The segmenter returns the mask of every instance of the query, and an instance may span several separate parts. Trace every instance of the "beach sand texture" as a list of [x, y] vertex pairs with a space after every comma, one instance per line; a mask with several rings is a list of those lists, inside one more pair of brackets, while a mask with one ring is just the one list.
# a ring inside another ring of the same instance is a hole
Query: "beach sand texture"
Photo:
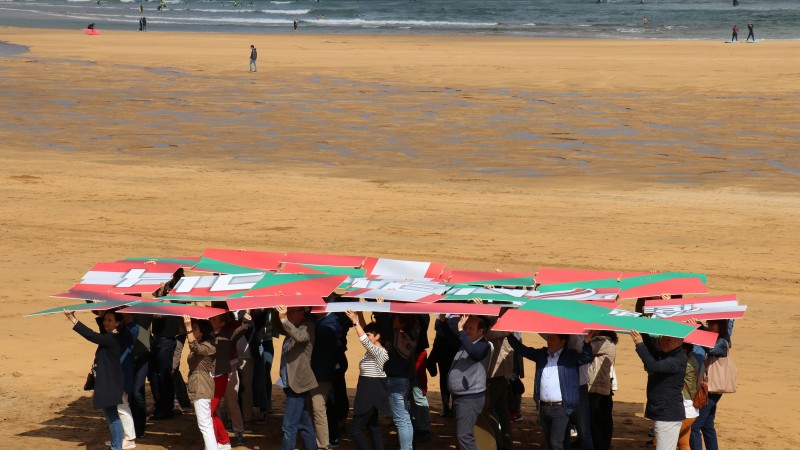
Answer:
[[[722, 396], [716, 424], [724, 449], [797, 448], [799, 356], [790, 347], [800, 327], [795, 295], [799, 287], [800, 170], [799, 41], [763, 42], [757, 46], [701, 42], [546, 40], [453, 36], [328, 36], [105, 32], [95, 37], [79, 32], [1, 28], [0, 41], [31, 47], [29, 53], [0, 59], [0, 190], [2, 328], [7, 333], [0, 348], [0, 447], [101, 449], [109, 429], [81, 388], [94, 348], [74, 333], [61, 315], [23, 319], [23, 314], [70, 303], [46, 297], [74, 285], [95, 262], [138, 256], [192, 256], [208, 247], [351, 254], [446, 262], [450, 267], [481, 270], [533, 271], [540, 266], [608, 270], [675, 270], [707, 273], [712, 293], [737, 293], [750, 310], [735, 326], [733, 354], [739, 370], [739, 393]], [[615, 397], [615, 448], [645, 448], [649, 424], [642, 416], [646, 378], [629, 337], [621, 335], [618, 362], [620, 390]], [[136, 448], [197, 448], [203, 444], [192, 415], [153, 424]], [[514, 426], [518, 448], [542, 448], [543, 440], [531, 403], [533, 366], [528, 366], [523, 423]], [[249, 437], [248, 448], [274, 448], [281, 432], [278, 413]], [[452, 423], [434, 416], [436, 440], [419, 448], [454, 448]], [[259, 73], [246, 72], [250, 43], [259, 49]], [[348, 354], [353, 370], [364, 351], [352, 336]], [[438, 410], [438, 379], [431, 380], [432, 408]], [[282, 395], [275, 390], [275, 411], [282, 408]], [[354, 389], [357, 371], [349, 371], [349, 387]]]

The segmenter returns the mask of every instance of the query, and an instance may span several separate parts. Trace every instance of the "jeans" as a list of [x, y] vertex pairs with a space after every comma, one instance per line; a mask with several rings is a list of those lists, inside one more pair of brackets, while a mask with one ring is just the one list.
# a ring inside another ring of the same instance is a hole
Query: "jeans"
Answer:
[[413, 438], [413, 431], [408, 406], [408, 394], [410, 386], [410, 381], [408, 378], [396, 377], [388, 377], [387, 382], [390, 394], [389, 399], [393, 417], [394, 423], [397, 429], [400, 447], [400, 450], [412, 450]]
[[704, 442], [706, 450], [718, 450], [717, 436], [714, 424], [717, 405], [723, 395], [719, 393], [710, 393], [708, 397], [708, 403], [700, 409], [699, 414], [692, 426], [690, 441], [691, 450], [702, 450]]
[[564, 450], [564, 445], [569, 439], [569, 416], [563, 406], [550, 406], [540, 405], [540, 421], [547, 441], [549, 445], [550, 450]]
[[210, 406], [211, 400], [209, 399], [198, 399], [193, 402], [198, 428], [200, 431], [203, 438], [205, 450], [217, 450], [218, 446], [215, 434]]
[[[570, 421], [576, 427], [578, 434], [578, 440], [581, 450], [594, 450], [591, 433], [590, 416], [590, 403], [588, 389], [588, 385], [580, 385], [579, 390], [580, 395], [578, 405], [570, 416]], [[565, 448], [568, 448], [570, 444], [570, 438], [568, 435], [565, 444]]]
[[281, 450], [294, 450], [297, 438], [297, 433], [300, 433], [304, 449], [316, 450], [316, 438], [308, 404], [308, 393], [299, 394], [286, 387], [284, 391], [286, 395], [285, 410], [282, 427], [283, 436], [281, 444]]
[[121, 450], [123, 441], [123, 430], [117, 409], [117, 405], [115, 405], [102, 408], [108, 424], [111, 436], [111, 443], [110, 450]]
[[368, 429], [373, 441], [373, 450], [383, 450], [384, 448], [380, 426], [378, 420], [379, 413], [374, 407], [367, 413], [353, 416], [351, 432], [352, 438], [355, 443], [358, 450], [369, 450], [369, 445], [366, 437], [364, 433], [365, 428], [369, 428]]
[[423, 392], [417, 380], [418, 379], [413, 379], [411, 391], [412, 396], [412, 400], [410, 404], [413, 429], [416, 432], [430, 432], [431, 425], [428, 398]]
[[272, 407], [272, 388], [271, 369], [274, 358], [274, 346], [271, 338], [267, 341], [263, 341], [257, 346], [258, 350], [253, 356], [254, 369], [253, 378], [253, 395], [255, 405], [263, 412], [270, 411]]
[[251, 59], [250, 62], [250, 71], [253, 72], [257, 72], [256, 61]]
[[455, 410], [456, 424], [456, 431], [458, 446], [459, 450], [478, 450], [476, 440], [473, 431], [479, 415], [483, 409], [486, 398], [482, 395], [477, 397], [465, 396], [453, 396], [453, 406]]
[[136, 437], [141, 437], [145, 434], [147, 415], [147, 404], [145, 390], [145, 385], [149, 363], [146, 358], [142, 361], [135, 361], [134, 366], [134, 390], [132, 394], [129, 398], [131, 412], [133, 419]]

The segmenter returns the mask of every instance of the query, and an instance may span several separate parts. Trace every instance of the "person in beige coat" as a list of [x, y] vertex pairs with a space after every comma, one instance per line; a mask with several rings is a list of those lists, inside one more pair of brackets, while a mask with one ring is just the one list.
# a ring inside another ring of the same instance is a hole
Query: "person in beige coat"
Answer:
[[282, 426], [283, 436], [280, 450], [294, 450], [298, 432], [299, 432], [305, 449], [317, 449], [316, 438], [310, 414], [309, 391], [318, 386], [310, 364], [314, 341], [314, 323], [306, 315], [306, 308], [300, 307], [288, 307], [280, 305], [275, 308], [281, 325], [282, 333], [286, 336], [283, 343], [280, 364], [280, 377], [277, 384], [284, 389], [286, 396], [285, 412]]
[[186, 334], [190, 352], [187, 361], [189, 368], [189, 375], [187, 389], [190, 399], [193, 403], [198, 427], [203, 437], [205, 450], [219, 450], [213, 424], [211, 410], [211, 400], [214, 396], [215, 383], [212, 374], [214, 367], [216, 348], [212, 338], [213, 330], [210, 323], [205, 320], [197, 320], [193, 321], [185, 314], [183, 318], [187, 330], [192, 330]]
[[613, 407], [611, 370], [615, 362], [617, 337], [616, 333], [612, 331], [603, 331], [591, 339], [592, 353], [596, 356], [589, 366], [589, 381], [588, 386], [590, 410], [590, 427], [593, 445], [595, 450], [606, 450], [610, 448], [613, 431], [613, 420], [612, 415]]

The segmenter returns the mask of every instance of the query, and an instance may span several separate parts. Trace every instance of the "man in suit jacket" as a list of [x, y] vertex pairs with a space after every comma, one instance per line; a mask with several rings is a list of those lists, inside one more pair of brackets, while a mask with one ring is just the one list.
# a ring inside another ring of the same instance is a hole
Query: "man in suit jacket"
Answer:
[[282, 428], [283, 436], [281, 450], [294, 450], [298, 431], [306, 449], [316, 449], [317, 443], [308, 403], [309, 399], [308, 393], [317, 386], [317, 381], [311, 368], [311, 357], [314, 341], [314, 322], [306, 317], [306, 308], [278, 306], [276, 308], [283, 332], [286, 336], [283, 344], [280, 365], [280, 378], [277, 384], [285, 389], [286, 399], [285, 411]]
[[566, 347], [568, 334], [547, 334], [547, 347], [535, 349], [524, 345], [515, 337], [509, 333], [508, 340], [515, 352], [526, 358], [533, 360], [536, 364], [536, 370], [534, 386], [534, 400], [539, 405], [540, 419], [550, 450], [562, 450], [569, 447], [569, 434], [568, 427], [570, 416], [575, 414], [580, 400], [580, 390], [579, 366], [591, 362], [593, 358], [590, 340], [594, 333], [585, 335], [581, 353]]

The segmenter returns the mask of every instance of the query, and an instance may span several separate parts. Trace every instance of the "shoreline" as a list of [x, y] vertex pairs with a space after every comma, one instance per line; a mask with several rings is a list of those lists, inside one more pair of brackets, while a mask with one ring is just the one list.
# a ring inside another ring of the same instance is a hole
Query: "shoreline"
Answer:
[[[80, 31], [0, 28], [0, 40], [29, 46], [30, 53], [0, 59], [0, 195], [0, 229], [5, 233], [0, 273], [5, 278], [3, 328], [8, 336], [1, 354], [0, 410], [19, 412], [4, 418], [0, 441], [24, 448], [84, 447], [101, 450], [109, 430], [81, 388], [94, 348], [76, 336], [62, 316], [25, 318], [21, 315], [69, 303], [47, 296], [65, 290], [96, 262], [131, 257], [198, 255], [206, 248], [368, 255], [419, 261], [445, 261], [454, 268], [529, 272], [542, 267], [632, 271], [663, 270], [707, 273], [711, 294], [736, 293], [749, 310], [733, 333], [740, 391], [724, 397], [717, 414], [717, 428], [724, 448], [800, 448], [793, 426], [798, 421], [796, 373], [800, 358], [790, 347], [800, 318], [794, 308], [799, 274], [794, 250], [800, 247], [800, 146], [799, 41], [771, 42], [756, 46], [736, 46], [696, 41], [538, 40], [485, 37], [259, 35], [113, 32], [88, 37]], [[614, 395], [615, 447], [644, 448], [650, 423], [642, 417], [647, 377], [629, 339], [622, 338], [618, 350], [619, 391]], [[148, 450], [202, 446], [194, 417], [188, 414], [172, 421], [153, 423], [136, 448]], [[524, 421], [515, 424], [515, 446], [545, 445], [532, 404], [533, 376], [525, 376]], [[248, 448], [264, 448], [281, 439], [278, 413], [248, 436]], [[451, 424], [435, 416], [434, 449], [452, 445]], [[348, 385], [355, 387], [360, 344], [350, 337]], [[258, 73], [248, 73], [249, 44], [259, 49]], [[765, 373], [762, 362], [765, 350], [782, 363]], [[431, 380], [431, 407], [438, 408], [438, 380]], [[525, 343], [540, 346], [542, 340], [530, 334]], [[282, 398], [275, 389], [277, 412]]]

